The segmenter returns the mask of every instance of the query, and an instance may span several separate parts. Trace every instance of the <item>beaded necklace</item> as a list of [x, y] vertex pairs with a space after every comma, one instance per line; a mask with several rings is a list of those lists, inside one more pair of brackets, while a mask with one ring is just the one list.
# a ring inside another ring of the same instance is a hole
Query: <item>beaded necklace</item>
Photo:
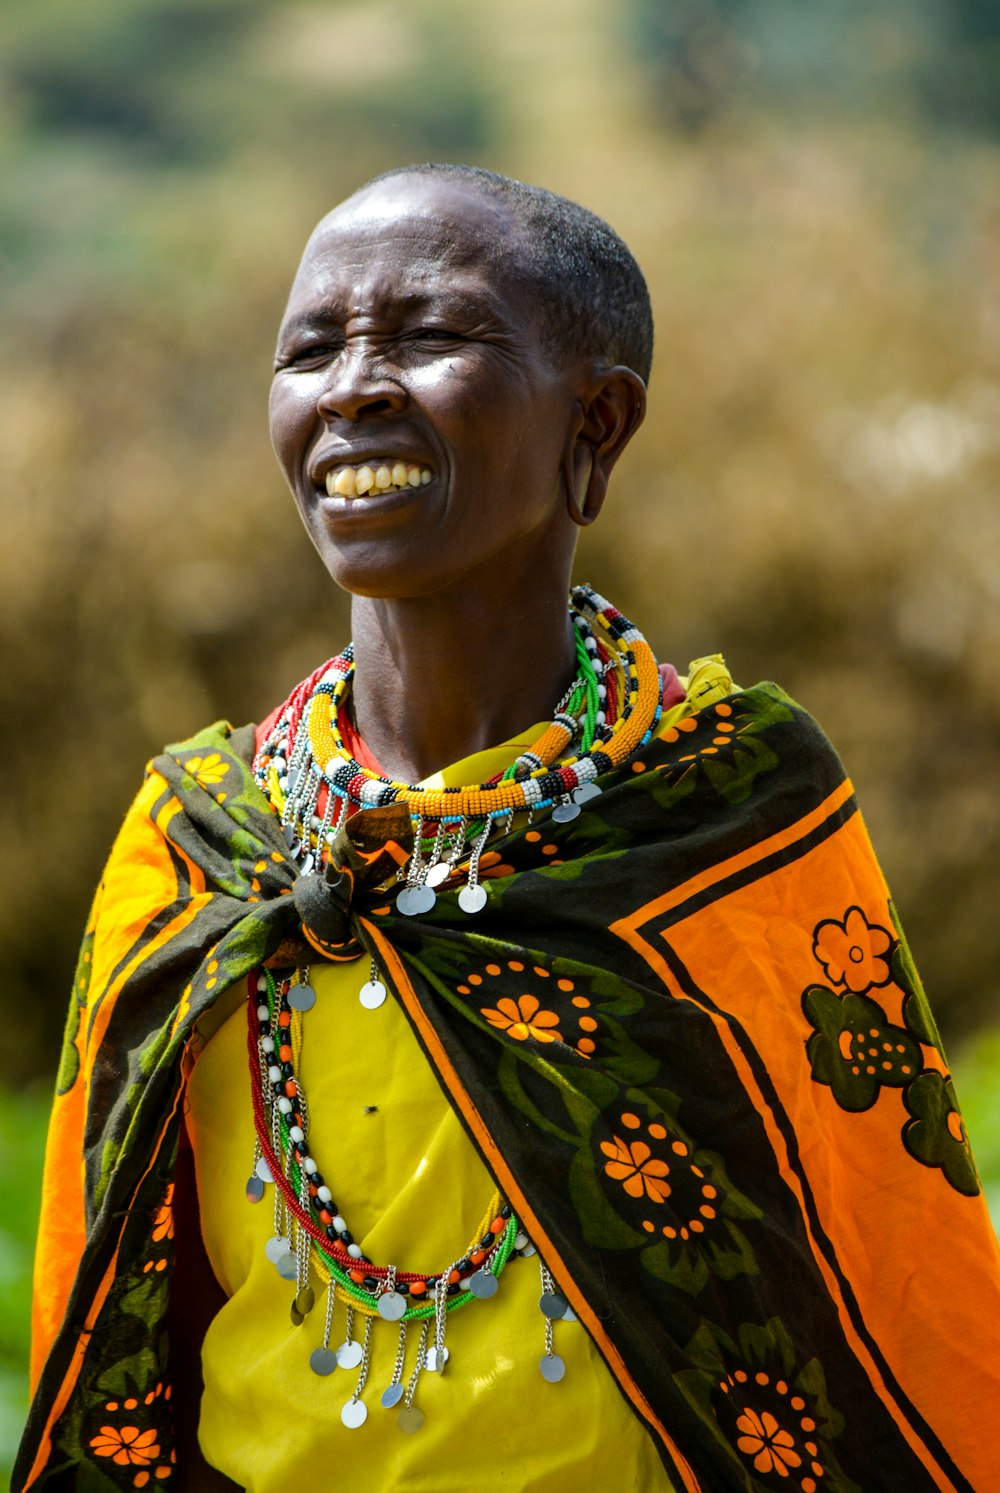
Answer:
[[[441, 791], [404, 784], [360, 764], [345, 746], [343, 730], [355, 660], [350, 646], [299, 685], [279, 712], [253, 763], [256, 780], [281, 818], [287, 845], [303, 876], [310, 876], [324, 860], [347, 813], [398, 802], [407, 805], [414, 831], [414, 851], [398, 874], [397, 910], [410, 917], [427, 913], [450, 880], [465, 878], [456, 902], [467, 915], [480, 911], [489, 898], [478, 880], [479, 858], [493, 829], [509, 830], [516, 814], [552, 810], [552, 819], [566, 823], [581, 813], [581, 804], [601, 791], [595, 779], [624, 763], [653, 736], [662, 710], [657, 662], [639, 631], [591, 587], [579, 586], [569, 596], [578, 672], [542, 735], [502, 773], [483, 784]], [[536, 1252], [507, 1201], [495, 1193], [469, 1246], [445, 1268], [430, 1273], [405, 1271], [369, 1260], [354, 1239], [310, 1148], [308, 1104], [298, 1075], [303, 1019], [317, 999], [305, 970], [278, 977], [262, 967], [248, 981], [248, 1044], [256, 1138], [253, 1170], [245, 1192], [250, 1203], [261, 1201], [267, 1184], [274, 1184], [274, 1233], [264, 1249], [282, 1278], [296, 1285], [290, 1320], [299, 1327], [315, 1306], [311, 1267], [327, 1289], [323, 1341], [308, 1360], [316, 1375], [359, 1367], [359, 1380], [340, 1417], [348, 1428], [361, 1426], [369, 1413], [361, 1396], [367, 1382], [372, 1325], [377, 1316], [401, 1325], [393, 1378], [380, 1399], [386, 1409], [400, 1405], [399, 1426], [408, 1433], [419, 1429], [424, 1415], [412, 1401], [422, 1371], [443, 1372], [446, 1364], [445, 1328], [449, 1312], [495, 1295], [509, 1260]], [[553, 1322], [574, 1317], [540, 1258], [545, 1343], [539, 1371], [549, 1382], [561, 1381], [566, 1367], [553, 1348]], [[374, 961], [360, 1001], [373, 1010], [387, 998]], [[329, 1348], [336, 1300], [346, 1304], [346, 1338], [338, 1349]], [[403, 1385], [408, 1325], [419, 1324], [416, 1365]], [[362, 1342], [353, 1339], [354, 1312], [366, 1318]]]
[[660, 715], [660, 681], [655, 657], [642, 635], [613, 605], [583, 584], [570, 593], [570, 614], [575, 630], [578, 673], [545, 731], [505, 772], [482, 784], [439, 790], [403, 784], [360, 764], [344, 745], [343, 726], [354, 667], [353, 648], [349, 646], [297, 689], [286, 703], [254, 761], [254, 774], [281, 818], [287, 844], [305, 873], [313, 871], [349, 811], [405, 802], [414, 828], [415, 846], [396, 905], [406, 915], [423, 915], [433, 907], [437, 890], [454, 876], [467, 847], [471, 850], [457, 905], [469, 915], [485, 907], [487, 894], [478, 883], [479, 860], [492, 830], [509, 826], [517, 812], [551, 809], [554, 820], [565, 823], [579, 814], [581, 804], [600, 791], [595, 779], [627, 761], [654, 734]]
[[[502, 1273], [511, 1259], [536, 1253], [509, 1204], [496, 1191], [469, 1245], [456, 1259], [438, 1272], [410, 1272], [371, 1261], [355, 1241], [310, 1150], [308, 1105], [299, 1074], [303, 1015], [316, 1003], [306, 970], [280, 979], [263, 967], [248, 979], [248, 1045], [256, 1139], [254, 1166], [245, 1190], [249, 1203], [260, 1203], [267, 1184], [274, 1184], [274, 1231], [264, 1250], [280, 1277], [296, 1287], [289, 1314], [293, 1326], [301, 1326], [315, 1307], [316, 1296], [309, 1277], [313, 1265], [327, 1292], [322, 1342], [309, 1355], [309, 1368], [323, 1378], [338, 1369], [361, 1369], [356, 1387], [340, 1413], [343, 1424], [352, 1429], [364, 1424], [368, 1411], [361, 1397], [367, 1383], [372, 1323], [376, 1317], [401, 1324], [393, 1379], [380, 1396], [383, 1408], [393, 1409], [403, 1402], [398, 1418], [401, 1429], [412, 1434], [423, 1424], [423, 1413], [413, 1402], [421, 1372], [443, 1373], [449, 1354], [444, 1338], [448, 1314], [476, 1300], [488, 1300], [498, 1292]], [[543, 1291], [539, 1305], [545, 1321], [545, 1350], [538, 1366], [548, 1382], [560, 1382], [566, 1365], [553, 1348], [553, 1322], [574, 1316], [540, 1260]], [[419, 1323], [418, 1358], [405, 1387], [402, 1380], [406, 1357], [406, 1331], [410, 1323]], [[337, 1299], [346, 1304], [346, 1338], [335, 1351], [330, 1345]], [[366, 1319], [361, 1343], [352, 1336], [355, 1311]]]

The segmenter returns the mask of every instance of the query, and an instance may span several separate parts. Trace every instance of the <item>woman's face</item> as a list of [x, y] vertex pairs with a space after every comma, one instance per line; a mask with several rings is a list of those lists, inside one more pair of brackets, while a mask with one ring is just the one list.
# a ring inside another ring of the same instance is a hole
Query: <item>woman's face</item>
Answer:
[[432, 595], [485, 567], [497, 568], [517, 550], [572, 544], [559, 482], [560, 463], [571, 429], [579, 370], [559, 366], [542, 344], [535, 298], [519, 285], [503, 243], [517, 233], [502, 205], [441, 177], [399, 176], [365, 190], [329, 214], [309, 240], [279, 333], [270, 403], [271, 440], [309, 534], [335, 581], [354, 594], [391, 597]]

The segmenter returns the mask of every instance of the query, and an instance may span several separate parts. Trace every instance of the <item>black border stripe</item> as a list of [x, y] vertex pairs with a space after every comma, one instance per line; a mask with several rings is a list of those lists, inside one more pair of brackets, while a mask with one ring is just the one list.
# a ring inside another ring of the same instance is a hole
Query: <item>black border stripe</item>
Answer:
[[786, 1146], [789, 1162], [800, 1184], [812, 1233], [828, 1266], [839, 1284], [853, 1326], [879, 1368], [886, 1383], [912, 1428], [922, 1439], [926, 1447], [937, 1459], [941, 1469], [963, 1493], [978, 1493], [953, 1462], [946, 1449], [903, 1391], [866, 1325], [852, 1286], [842, 1272], [833, 1245], [820, 1223], [817, 1207], [803, 1170], [793, 1127], [781, 1104], [765, 1065], [741, 1024], [717, 1006], [697, 984], [678, 954], [664, 937], [665, 956], [675, 979], [685, 994], [726, 1023], [750, 1068]]
[[665, 937], [665, 930], [708, 906], [713, 902], [772, 874], [776, 871], [804, 857], [845, 825], [859, 811], [856, 798], [853, 794], [821, 824], [795, 842], [743, 868], [711, 886], [696, 893], [664, 914], [635, 929], [636, 933], [653, 946], [646, 930], [650, 928]]

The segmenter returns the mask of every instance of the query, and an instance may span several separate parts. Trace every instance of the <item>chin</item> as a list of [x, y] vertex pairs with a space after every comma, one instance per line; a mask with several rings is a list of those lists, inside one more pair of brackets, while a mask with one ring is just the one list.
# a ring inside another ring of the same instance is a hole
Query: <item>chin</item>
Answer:
[[400, 600], [433, 596], [446, 588], [458, 577], [427, 566], [428, 553], [414, 559], [387, 556], [384, 551], [364, 554], [337, 552], [331, 555], [325, 546], [320, 553], [329, 574], [339, 588], [352, 596], [371, 599]]

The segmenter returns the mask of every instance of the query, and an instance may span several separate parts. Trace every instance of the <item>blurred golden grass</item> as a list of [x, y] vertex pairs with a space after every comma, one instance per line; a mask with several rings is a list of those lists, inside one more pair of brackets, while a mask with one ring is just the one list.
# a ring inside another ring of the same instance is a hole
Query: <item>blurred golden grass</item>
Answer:
[[[568, 193], [606, 215], [633, 246], [650, 279], [659, 326], [649, 420], [622, 465], [604, 521], [584, 538], [578, 571], [615, 598], [674, 662], [722, 648], [739, 680], [775, 676], [823, 721], [851, 769], [947, 1036], [986, 1018], [997, 1006], [1000, 935], [994, 911], [1000, 823], [994, 782], [1000, 694], [1000, 510], [1000, 250], [996, 147], [889, 119], [797, 125], [760, 113], [682, 139], [656, 125], [645, 77], [594, 0], [531, 9], [517, 0], [502, 34], [486, 12], [439, 0], [429, 34], [400, 5], [289, 7], [253, 32], [223, 88], [245, 67], [264, 106], [277, 85], [305, 87], [300, 149], [287, 124], [234, 136], [219, 168], [146, 174], [81, 142], [59, 154], [15, 153], [14, 196], [37, 230], [37, 261], [18, 260], [1, 360], [0, 447], [6, 457], [0, 583], [10, 789], [0, 811], [11, 879], [0, 912], [10, 999], [24, 1016], [17, 1061], [33, 1071], [51, 1064], [64, 980], [102, 858], [146, 757], [216, 716], [261, 717], [305, 671], [346, 641], [347, 614], [300, 531], [267, 445], [265, 406], [273, 334], [302, 239], [324, 208], [372, 172], [431, 151], [427, 134], [392, 138], [392, 108], [409, 109], [404, 83], [431, 43], [454, 31], [440, 97], [474, 135], [488, 109], [492, 143], [472, 152], [484, 163]], [[362, 75], [309, 71], [304, 61], [382, 35], [377, 89]], [[309, 127], [332, 93], [358, 116], [347, 141]], [[456, 84], [454, 56], [471, 59]]]

